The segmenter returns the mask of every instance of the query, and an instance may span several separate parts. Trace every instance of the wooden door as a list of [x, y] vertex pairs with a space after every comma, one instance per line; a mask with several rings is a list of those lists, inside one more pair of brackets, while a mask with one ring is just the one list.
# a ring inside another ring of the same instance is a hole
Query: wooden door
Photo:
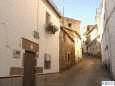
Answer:
[[36, 60], [35, 55], [37, 55], [33, 52], [29, 51], [25, 51], [24, 60], [24, 73], [23, 82], [23, 86], [35, 86], [35, 75], [36, 71], [35, 70], [36, 64]]

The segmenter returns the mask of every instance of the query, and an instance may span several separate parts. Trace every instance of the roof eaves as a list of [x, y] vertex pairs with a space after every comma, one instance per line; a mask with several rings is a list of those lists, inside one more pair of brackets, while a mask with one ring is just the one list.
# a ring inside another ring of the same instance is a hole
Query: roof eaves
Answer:
[[61, 16], [61, 12], [59, 12], [59, 10], [55, 4], [52, 0], [46, 0], [48, 3], [53, 9], [60, 18]]
[[72, 18], [68, 17], [64, 17], [65, 19], [72, 20], [77, 22], [81, 22], [82, 21]]

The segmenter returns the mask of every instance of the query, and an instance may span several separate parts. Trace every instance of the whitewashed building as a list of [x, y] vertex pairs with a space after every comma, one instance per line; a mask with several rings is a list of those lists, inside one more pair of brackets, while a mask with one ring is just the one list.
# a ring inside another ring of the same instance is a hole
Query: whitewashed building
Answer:
[[82, 53], [83, 55], [87, 54], [87, 49], [86, 42], [85, 44], [86, 38], [85, 33], [87, 29], [87, 25], [83, 25], [81, 28], [80, 32], [81, 34], [82, 44], [81, 42], [82, 46]]
[[79, 36], [75, 38], [75, 62], [77, 63], [83, 58], [82, 53], [82, 42], [80, 37]]
[[82, 43], [84, 44], [83, 49], [83, 53], [87, 55], [98, 56], [96, 57], [101, 57], [101, 51], [100, 42], [98, 40], [98, 29], [97, 24], [93, 25], [87, 25], [87, 29], [85, 33], [84, 34], [85, 38], [86, 36], [86, 40]]
[[[24, 67], [24, 56], [26, 52], [26, 50], [31, 50], [29, 51], [35, 52], [36, 55], [34, 56], [36, 59], [36, 66], [41, 72], [42, 73], [52, 73], [59, 72], [59, 44], [60, 18], [60, 14], [50, 0], [5, 0], [1, 0], [0, 3], [0, 65], [0, 76], [8, 76], [11, 74], [21, 74], [18, 72], [22, 72]], [[52, 29], [53, 26], [53, 31]], [[47, 29], [46, 27], [47, 25]]]
[[115, 43], [115, 23], [114, 25], [115, 19], [115, 0], [102, 0], [102, 6], [101, 10], [102, 8], [102, 13], [103, 17], [101, 17], [101, 25], [103, 26], [101, 26], [103, 30], [102, 40], [101, 44], [102, 52], [102, 60], [105, 65], [106, 63], [106, 66], [108, 69], [112, 74], [113, 78], [115, 78], [115, 49], [114, 51], [115, 47], [114, 45]]

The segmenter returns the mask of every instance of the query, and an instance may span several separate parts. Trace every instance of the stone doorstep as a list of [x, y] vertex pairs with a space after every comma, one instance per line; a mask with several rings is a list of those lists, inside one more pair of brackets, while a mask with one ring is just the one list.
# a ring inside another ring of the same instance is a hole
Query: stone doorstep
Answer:
[[64, 86], [64, 83], [48, 83], [45, 85], [50, 86]]
[[59, 82], [65, 80], [63, 78], [59, 78], [55, 77], [57, 78], [47, 77], [48, 78], [45, 77], [43, 78], [38, 79], [41, 80], [49, 82]]
[[40, 80], [47, 80], [49, 82], [61, 81], [65, 79], [62, 77], [61, 78], [61, 74], [57, 73], [55, 74], [50, 74], [44, 75], [46, 74], [40, 75], [39, 75], [36, 77]]

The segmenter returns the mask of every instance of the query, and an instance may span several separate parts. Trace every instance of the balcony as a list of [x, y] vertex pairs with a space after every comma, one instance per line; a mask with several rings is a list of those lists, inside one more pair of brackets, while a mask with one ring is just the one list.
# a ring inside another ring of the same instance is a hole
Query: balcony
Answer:
[[51, 23], [50, 22], [47, 26], [46, 24], [46, 32], [49, 34], [55, 34], [58, 30], [57, 26]]

